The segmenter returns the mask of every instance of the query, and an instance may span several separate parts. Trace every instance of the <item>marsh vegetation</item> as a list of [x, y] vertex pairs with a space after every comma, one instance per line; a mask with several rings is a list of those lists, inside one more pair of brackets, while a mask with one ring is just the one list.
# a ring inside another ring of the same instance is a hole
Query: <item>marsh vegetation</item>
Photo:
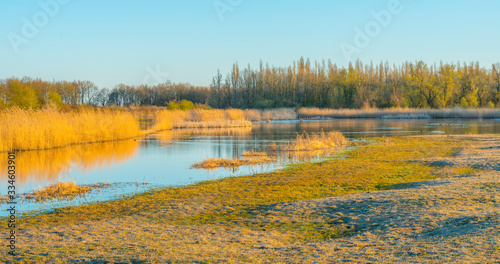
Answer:
[[[287, 155], [295, 155], [295, 152], [302, 152], [324, 150], [345, 146], [347, 141], [341, 132], [333, 131], [326, 133], [323, 131], [319, 134], [309, 134], [306, 132], [299, 134], [290, 142], [286, 144], [280, 144], [279, 150], [287, 152], [293, 152]], [[277, 160], [274, 158], [269, 157], [267, 153], [261, 152], [248, 151], [241, 154], [244, 159], [234, 158], [235, 159], [221, 158], [211, 158], [205, 159], [201, 162], [194, 163], [193, 168], [212, 169], [221, 167], [228, 168], [234, 168], [245, 165], [251, 165], [267, 163]], [[273, 142], [268, 144], [267, 149], [272, 155], [276, 156], [276, 152], [278, 149], [277, 143]]]
[[[108, 259], [123, 260], [127, 259], [169, 261], [189, 261], [193, 256], [202, 261], [253, 261], [265, 259], [277, 261], [314, 259], [320, 261], [334, 253], [346, 257], [353, 253], [359, 258], [378, 259], [376, 252], [384, 252], [384, 258], [394, 261], [404, 259], [423, 260], [470, 258], [492, 260], [495, 251], [466, 249], [460, 254], [439, 254], [446, 248], [461, 248], [460, 244], [444, 238], [431, 248], [423, 245], [432, 231], [465, 212], [472, 215], [482, 210], [461, 210], [470, 207], [486, 206], [481, 199], [473, 199], [466, 194], [472, 191], [455, 189], [447, 195], [441, 192], [442, 183], [430, 184], [430, 189], [418, 192], [418, 197], [403, 193], [399, 196], [390, 197], [394, 192], [384, 192], [390, 189], [406, 190], [405, 183], [447, 178], [443, 183], [458, 180], [455, 187], [476, 186], [488, 197], [495, 186], [481, 183], [464, 184], [458, 181], [472, 181], [475, 175], [489, 169], [479, 164], [496, 166], [498, 156], [478, 156], [486, 146], [498, 144], [498, 138], [458, 137], [433, 137], [374, 138], [371, 144], [350, 150], [323, 162], [294, 165], [276, 172], [204, 182], [184, 187], [174, 187], [151, 191], [129, 198], [85, 206], [63, 208], [49, 214], [30, 216], [23, 219], [25, 233], [30, 234], [22, 244], [19, 261], [42, 261], [55, 258], [73, 261]], [[401, 254], [399, 241], [395, 244], [393, 238], [407, 242], [415, 238], [413, 251], [428, 254]], [[75, 236], [84, 240], [93, 239], [92, 252], [88, 252], [88, 245], [83, 243], [70, 243]], [[131, 234], [135, 237], [152, 238], [142, 241], [143, 248], [132, 247], [136, 241], [127, 239]], [[488, 233], [494, 232], [484, 220], [479, 221]], [[153, 251], [158, 248], [170, 248], [175, 244], [176, 250]], [[459, 207], [440, 211], [445, 204]], [[118, 252], [107, 250], [118, 246], [124, 248]], [[396, 223], [418, 224], [418, 226], [400, 226]], [[429, 221], [431, 211], [437, 221]], [[485, 173], [484, 183], [492, 182]], [[315, 249], [321, 249], [326, 254], [317, 254]], [[384, 249], [371, 247], [375, 242]], [[467, 240], [474, 245], [482, 242]], [[43, 235], [44, 245], [38, 242]], [[38, 253], [53, 252], [48, 256]], [[443, 194], [446, 200], [438, 200]], [[364, 212], [360, 216], [353, 212]], [[465, 225], [473, 225], [469, 220]], [[458, 235], [457, 239], [468, 235]], [[381, 211], [385, 206], [388, 212]]]

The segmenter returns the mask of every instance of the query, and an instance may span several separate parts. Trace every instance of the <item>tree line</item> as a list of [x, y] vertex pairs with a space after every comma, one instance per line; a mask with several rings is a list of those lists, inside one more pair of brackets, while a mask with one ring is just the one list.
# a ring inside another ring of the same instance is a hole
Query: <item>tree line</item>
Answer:
[[99, 89], [95, 84], [89, 81], [58, 81], [50, 82], [26, 77], [21, 79], [12, 78], [0, 81], [0, 107], [13, 106], [36, 109], [48, 105], [53, 105], [57, 107], [87, 105], [100, 107], [113, 105], [120, 106], [129, 106], [134, 105], [149, 106], [160, 106], [175, 105], [173, 102], [182, 102], [182, 100], [188, 101], [199, 104], [205, 104], [210, 95], [210, 89], [207, 87], [197, 87], [184, 83], [171, 83], [170, 81], [154, 86], [143, 85], [135, 86], [120, 84], [110, 90], [106, 88]]
[[500, 106], [500, 62], [488, 68], [481, 67], [478, 63], [444, 63], [428, 65], [421, 61], [389, 66], [388, 62], [375, 65], [356, 61], [347, 67], [339, 67], [329, 60], [311, 63], [309, 59], [301, 58], [288, 67], [271, 67], [261, 61], [258, 69], [253, 69], [249, 66], [240, 70], [238, 63], [234, 63], [231, 71], [224, 78], [219, 70], [213, 78], [210, 87], [199, 87], [184, 83], [173, 83], [169, 81], [155, 86], [144, 85], [136, 86], [120, 84], [111, 89], [104, 88], [100, 89], [91, 81], [56, 81], [50, 82], [26, 77], [21, 79], [13, 78], [0, 81], [0, 107], [11, 106], [34, 109], [51, 104], [59, 107], [80, 105], [103, 106], [115, 105], [120, 106], [138, 105], [143, 106], [175, 106], [174, 102], [189, 101], [196, 104], [204, 104], [216, 108], [260, 108], [293, 107], [355, 108], [376, 107], [380, 108], [399, 107], [426, 108], [442, 108], [458, 106], [467, 108]]
[[241, 70], [236, 62], [224, 79], [219, 71], [212, 79], [210, 105], [219, 108], [257, 108], [290, 107], [359, 108], [370, 107], [386, 108], [395, 107], [426, 108], [442, 108], [458, 106], [467, 108], [500, 106], [500, 63], [495, 64], [489, 69], [480, 67], [479, 63], [467, 63], [428, 65], [423, 62], [406, 62], [399, 66], [395, 65], [391, 66], [387, 63], [373, 64], [364, 64], [358, 60], [345, 68], [341, 68], [329, 61], [311, 63], [309, 59], [301, 58], [288, 67], [271, 67], [260, 62], [259, 68], [254, 70], [249, 66]]

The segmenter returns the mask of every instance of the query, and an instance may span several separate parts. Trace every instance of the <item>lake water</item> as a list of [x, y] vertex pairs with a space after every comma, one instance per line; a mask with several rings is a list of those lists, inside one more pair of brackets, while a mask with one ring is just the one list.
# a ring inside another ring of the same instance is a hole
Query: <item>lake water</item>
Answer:
[[[49, 210], [56, 207], [113, 199], [140, 192], [155, 187], [184, 185], [212, 179], [271, 171], [287, 163], [318, 159], [329, 153], [313, 153], [307, 156], [291, 156], [287, 153], [278, 156], [278, 162], [255, 166], [244, 166], [237, 169], [200, 170], [191, 168], [192, 164], [211, 157], [228, 158], [240, 157], [244, 151], [266, 151], [269, 143], [278, 143], [289, 142], [300, 132], [317, 133], [339, 130], [348, 138], [361, 138], [379, 136], [395, 136], [433, 134], [500, 134], [500, 120], [414, 120], [342, 119], [319, 121], [282, 121], [255, 123], [252, 128], [208, 129], [166, 131], [150, 135], [140, 139], [94, 144], [80, 145], [50, 150], [21, 152], [16, 153], [16, 187], [18, 193], [27, 193], [59, 180], [64, 181], [71, 179], [80, 184], [91, 184], [105, 181], [112, 185], [99, 190], [95, 190], [89, 195], [69, 201], [63, 201], [35, 203], [27, 200], [22, 201], [18, 208], [22, 212], [37, 210]], [[7, 194], [7, 153], [0, 153], [0, 195]], [[5, 209], [1, 209], [0, 216], [6, 215]]]

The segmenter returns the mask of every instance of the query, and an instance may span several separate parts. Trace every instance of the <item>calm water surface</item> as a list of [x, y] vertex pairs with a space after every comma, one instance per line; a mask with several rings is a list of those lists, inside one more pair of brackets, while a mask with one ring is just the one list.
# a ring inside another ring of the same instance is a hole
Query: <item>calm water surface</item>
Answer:
[[[347, 138], [360, 138], [380, 136], [394, 136], [432, 134], [500, 134], [500, 120], [347, 120], [309, 121], [279, 121], [271, 123], [257, 123], [251, 128], [215, 129], [166, 131], [148, 136], [142, 139], [105, 143], [81, 145], [51, 150], [22, 152], [16, 154], [17, 169], [16, 182], [17, 192], [26, 193], [60, 180], [65, 181], [71, 179], [80, 184], [90, 184], [107, 181], [111, 186], [92, 191], [92, 194], [69, 201], [35, 203], [27, 201], [19, 201], [18, 209], [22, 212], [37, 210], [50, 210], [56, 207], [113, 199], [140, 192], [155, 187], [184, 185], [212, 179], [271, 171], [287, 163], [320, 158], [321, 154], [315, 152], [309, 156], [296, 156], [280, 155], [277, 162], [258, 166], [244, 166], [237, 169], [200, 170], [191, 168], [192, 164], [211, 157], [228, 158], [240, 157], [244, 151], [266, 151], [269, 143], [288, 142], [301, 132], [316, 133], [340, 130]], [[0, 153], [0, 195], [7, 194], [6, 153]], [[6, 215], [5, 209], [1, 209], [0, 216]]]

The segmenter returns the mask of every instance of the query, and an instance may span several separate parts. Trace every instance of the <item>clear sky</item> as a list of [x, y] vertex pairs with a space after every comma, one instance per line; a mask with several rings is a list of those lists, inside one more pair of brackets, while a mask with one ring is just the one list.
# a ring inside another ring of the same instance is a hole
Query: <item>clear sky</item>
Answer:
[[[260, 58], [271, 65], [287, 66], [302, 56], [315, 60], [329, 59], [341, 66], [348, 65], [348, 59], [360, 58], [364, 63], [387, 61], [391, 64], [419, 60], [429, 63], [439, 62], [478, 61], [485, 67], [500, 61], [500, 18], [500, 1], [494, 0], [398, 0], [285, 0], [135, 0], [1, 0], [0, 8], [0, 78], [30, 76], [49, 80], [90, 80], [101, 88], [112, 88], [119, 83], [137, 85], [167, 78], [174, 82], [188, 82], [195, 85], [209, 85], [218, 68], [225, 75], [236, 60], [241, 67], [251, 66], [257, 69]], [[373, 12], [380, 14], [377, 20]]]

